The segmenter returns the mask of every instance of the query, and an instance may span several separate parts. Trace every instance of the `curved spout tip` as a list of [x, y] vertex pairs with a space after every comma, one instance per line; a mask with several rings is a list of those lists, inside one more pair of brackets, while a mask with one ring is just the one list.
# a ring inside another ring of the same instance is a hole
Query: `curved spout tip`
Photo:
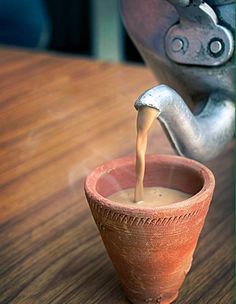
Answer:
[[158, 118], [168, 134], [170, 139], [178, 154], [201, 161], [205, 161], [216, 157], [224, 148], [227, 143], [232, 139], [234, 132], [234, 126], [235, 116], [234, 103], [225, 96], [219, 93], [214, 93], [210, 96], [206, 105], [200, 114], [195, 117], [179, 94], [174, 90], [166, 85], [162, 84], [147, 90], [139, 96], [134, 105], [137, 110], [141, 107], [149, 107], [154, 108], [160, 112]]
[[175, 91], [171, 88], [168, 86], [164, 84], [160, 84], [162, 85], [155, 86], [143, 92], [137, 99], [134, 104], [134, 106], [136, 109], [137, 111], [140, 107], [144, 107], [147, 106], [153, 108], [154, 108], [160, 112], [161, 112], [160, 107], [161, 100], [163, 100], [167, 98], [172, 98], [173, 95], [172, 95]]

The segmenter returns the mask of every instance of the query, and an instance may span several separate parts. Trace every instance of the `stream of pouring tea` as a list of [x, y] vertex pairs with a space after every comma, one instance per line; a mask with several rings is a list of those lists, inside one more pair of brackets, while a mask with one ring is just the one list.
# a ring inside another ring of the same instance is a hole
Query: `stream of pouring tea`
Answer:
[[137, 127], [136, 148], [136, 182], [134, 194], [134, 201], [135, 203], [139, 203], [144, 201], [144, 194], [143, 183], [145, 171], [145, 155], [147, 146], [147, 142], [148, 132], [151, 126], [155, 119], [159, 116], [160, 112], [157, 110], [153, 108], [149, 107], [142, 107], [138, 109], [137, 120], [137, 124], [136, 129]]

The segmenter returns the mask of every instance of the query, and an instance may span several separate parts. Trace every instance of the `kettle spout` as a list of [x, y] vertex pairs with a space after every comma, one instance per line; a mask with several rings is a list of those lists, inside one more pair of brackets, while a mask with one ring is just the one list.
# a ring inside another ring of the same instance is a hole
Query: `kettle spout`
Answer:
[[210, 96], [203, 110], [198, 115], [194, 116], [184, 101], [176, 91], [166, 85], [159, 85], [146, 91], [139, 97], [135, 103], [135, 107], [137, 110], [141, 107], [151, 107], [157, 109], [160, 113], [158, 118], [169, 136], [172, 143], [177, 151], [178, 154], [200, 161], [206, 161], [214, 158], [223, 150], [225, 146], [232, 138], [234, 134], [235, 110], [234, 103], [227, 97], [219, 92], [213, 93]]

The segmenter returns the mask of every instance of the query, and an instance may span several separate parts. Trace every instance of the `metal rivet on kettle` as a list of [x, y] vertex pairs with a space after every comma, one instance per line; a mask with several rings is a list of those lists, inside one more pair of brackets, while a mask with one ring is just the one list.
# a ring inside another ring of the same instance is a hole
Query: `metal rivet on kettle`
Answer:
[[218, 40], [214, 40], [216, 41], [212, 41], [210, 44], [210, 50], [213, 54], [217, 54], [221, 51], [223, 46], [222, 47], [222, 43]]
[[183, 49], [184, 44], [182, 40], [179, 38], [174, 38], [172, 41], [171, 47], [172, 45], [172, 50], [176, 52], [181, 51], [179, 50]]

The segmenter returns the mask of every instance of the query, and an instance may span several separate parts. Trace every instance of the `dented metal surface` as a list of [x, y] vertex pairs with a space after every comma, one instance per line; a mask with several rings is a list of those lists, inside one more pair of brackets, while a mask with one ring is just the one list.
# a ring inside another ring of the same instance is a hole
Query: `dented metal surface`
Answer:
[[204, 108], [199, 115], [194, 116], [178, 93], [166, 85], [159, 85], [146, 91], [139, 97], [135, 103], [135, 107], [137, 110], [141, 107], [148, 106], [156, 109], [160, 112], [158, 118], [170, 137], [171, 140], [178, 153], [178, 154], [186, 156], [190, 158], [202, 161], [206, 161], [215, 157], [221, 152], [232, 137], [234, 133], [235, 117], [235, 111], [234, 104], [226, 97], [217, 92], [211, 95]]
[[[233, 62], [235, 20], [234, 1], [228, 1], [176, 0], [135, 0], [121, 0], [121, 7], [122, 15], [127, 30], [145, 61], [157, 77], [159, 82], [167, 85], [165, 90], [161, 90], [163, 94], [168, 91], [168, 102], [164, 96], [159, 98], [165, 103], [165, 114], [168, 109], [169, 116], [167, 120], [163, 120], [163, 114], [160, 119], [179, 154], [200, 160], [214, 158], [232, 138], [233, 134], [232, 126], [234, 119], [234, 60]], [[208, 100], [204, 112], [195, 117], [184, 103], [191, 105], [192, 100], [195, 105]], [[173, 108], [181, 117], [181, 127], [176, 126], [179, 119], [173, 116]], [[210, 115], [206, 115], [205, 111], [210, 109]]]

